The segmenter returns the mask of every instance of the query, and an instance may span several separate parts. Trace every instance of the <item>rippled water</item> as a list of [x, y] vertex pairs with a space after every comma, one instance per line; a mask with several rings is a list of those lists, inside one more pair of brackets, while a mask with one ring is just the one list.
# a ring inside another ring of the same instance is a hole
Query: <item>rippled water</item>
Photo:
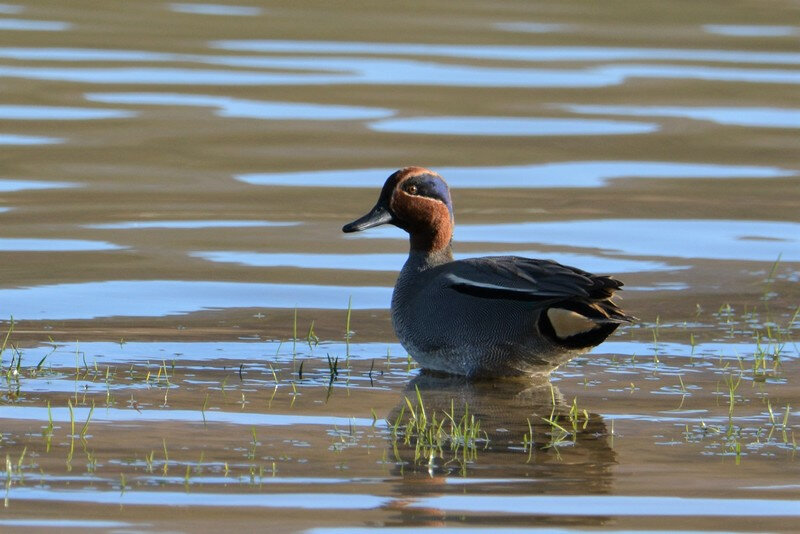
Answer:
[[[714, 164], [647, 161], [569, 161], [517, 166], [474, 167], [444, 167], [439, 169], [440, 174], [445, 175], [451, 188], [457, 189], [518, 188], [558, 188], [603, 187], [611, 180], [626, 178], [654, 178], [679, 179], [722, 178], [728, 180], [736, 178], [774, 178], [795, 176], [797, 171], [770, 167], [724, 165]], [[334, 184], [341, 188], [351, 187], [368, 188], [374, 184], [374, 175], [387, 172], [385, 168], [317, 171], [305, 171], [289, 173], [261, 173], [238, 175], [237, 179], [248, 184], [274, 186], [307, 187], [325, 187]]]
[[[785, 0], [765, 5], [528, 3], [452, 4], [223, 4], [146, 1], [122, 3], [0, 3], [0, 257], [0, 324], [9, 334], [1, 352], [0, 453], [4, 453], [2, 532], [72, 528], [96, 531], [216, 531], [223, 529], [329, 532], [477, 528], [513, 531], [790, 531], [800, 508], [798, 469], [800, 222], [797, 213], [800, 174], [798, 6]], [[407, 251], [404, 233], [389, 227], [344, 237], [340, 227], [373, 206], [386, 175], [410, 163], [434, 168], [449, 181], [456, 209], [456, 257], [507, 254], [549, 258], [598, 273], [617, 274], [625, 283], [624, 308], [641, 319], [543, 381], [470, 382], [420, 373], [392, 334], [388, 308], [394, 279]], [[450, 433], [432, 449], [405, 424], [421, 406]], [[479, 430], [470, 438], [453, 429], [465, 420]]]

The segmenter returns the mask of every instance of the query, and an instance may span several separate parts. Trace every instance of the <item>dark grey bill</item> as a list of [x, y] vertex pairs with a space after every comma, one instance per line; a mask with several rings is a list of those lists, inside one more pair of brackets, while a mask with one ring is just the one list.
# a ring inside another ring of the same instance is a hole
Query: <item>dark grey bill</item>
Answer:
[[342, 227], [342, 232], [349, 233], [360, 231], [380, 225], [394, 222], [394, 217], [390, 211], [383, 204], [378, 204], [368, 213], [362, 217]]

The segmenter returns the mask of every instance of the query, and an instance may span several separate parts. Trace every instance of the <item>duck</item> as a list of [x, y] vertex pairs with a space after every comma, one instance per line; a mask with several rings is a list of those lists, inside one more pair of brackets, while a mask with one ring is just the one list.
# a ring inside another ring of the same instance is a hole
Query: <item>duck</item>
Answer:
[[634, 322], [635, 318], [621, 310], [611, 298], [624, 284], [611, 276], [597, 275], [547, 259], [536, 259], [514, 256], [494, 256], [454, 260], [452, 248], [455, 216], [449, 186], [438, 173], [423, 167], [409, 166], [392, 173], [385, 181], [376, 204], [367, 214], [343, 226], [344, 233], [360, 232], [384, 224], [395, 225], [409, 234], [409, 255], [398, 276], [391, 298], [391, 319], [395, 334], [406, 351], [425, 371], [476, 378], [548, 374], [567, 361], [601, 343], [622, 324]]

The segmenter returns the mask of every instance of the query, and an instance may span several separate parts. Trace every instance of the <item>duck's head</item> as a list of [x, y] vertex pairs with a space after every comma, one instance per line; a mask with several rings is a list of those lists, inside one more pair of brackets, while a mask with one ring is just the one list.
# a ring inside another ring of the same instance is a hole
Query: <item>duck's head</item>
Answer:
[[420, 167], [406, 167], [395, 172], [387, 179], [382, 189], [377, 203], [367, 214], [343, 227], [344, 232], [356, 232], [384, 224], [392, 224], [408, 232], [410, 236], [412, 249], [424, 251], [437, 251], [449, 246], [452, 238], [454, 221], [453, 209], [448, 186], [441, 176], [431, 170]]

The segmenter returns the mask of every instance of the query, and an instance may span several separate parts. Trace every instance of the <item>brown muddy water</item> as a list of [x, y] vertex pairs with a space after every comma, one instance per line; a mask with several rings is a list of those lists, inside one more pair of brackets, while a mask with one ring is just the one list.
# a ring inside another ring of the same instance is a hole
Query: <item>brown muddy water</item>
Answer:
[[[331, 532], [422, 529], [794, 531], [800, 514], [800, 356], [797, 345], [800, 268], [800, 5], [796, 1], [752, 2], [284, 2], [228, 4], [8, 0], [0, 5], [0, 303], [3, 333], [0, 451], [5, 489], [0, 528], [4, 532], [74, 529], [121, 532], [256, 530]], [[462, 256], [507, 252], [552, 259], [625, 280], [624, 307], [642, 320], [538, 384], [527, 381], [467, 382], [421, 375], [394, 338], [386, 308], [407, 246], [400, 231], [383, 228], [346, 238], [339, 228], [371, 207], [387, 174], [409, 164], [430, 166], [450, 180], [457, 214], [455, 249]]]

